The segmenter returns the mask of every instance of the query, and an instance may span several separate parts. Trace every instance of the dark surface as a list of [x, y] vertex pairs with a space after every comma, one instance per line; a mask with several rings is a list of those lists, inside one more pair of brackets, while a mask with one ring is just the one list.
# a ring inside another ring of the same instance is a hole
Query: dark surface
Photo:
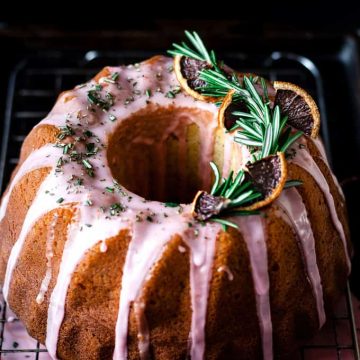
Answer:
[[[109, 14], [89, 23], [86, 14], [75, 21], [74, 16], [64, 19], [38, 16], [36, 25], [30, 24], [29, 17], [20, 14], [15, 18], [3, 15], [0, 24], [1, 65], [0, 70], [0, 113], [11, 119], [12, 126], [10, 130], [12, 137], [6, 160], [13, 162], [7, 168], [4, 181], [8, 181], [9, 171], [16, 161], [18, 151], [23, 137], [50, 109], [56, 98], [57, 93], [85, 80], [103, 66], [138, 61], [158, 52], [164, 54], [172, 42], [182, 40], [184, 28], [197, 29], [210, 48], [217, 49], [220, 58], [224, 58], [230, 67], [246, 72], [250, 71], [298, 84], [308, 89], [319, 103], [323, 122], [323, 134], [334, 170], [343, 186], [347, 198], [353, 243], [356, 251], [360, 250], [359, 231], [357, 224], [360, 213], [360, 83], [358, 18], [356, 8], [345, 9], [331, 9], [326, 16], [318, 17], [319, 6], [314, 4], [315, 12], [307, 12], [307, 20], [303, 22], [304, 8], [286, 18], [282, 8], [269, 20], [261, 23], [262, 13], [256, 19], [249, 17], [245, 20], [206, 20], [186, 21], [178, 19], [154, 20], [139, 17], [136, 21], [107, 21]], [[17, 67], [14, 99], [8, 99], [9, 79]], [[360, 278], [359, 257], [355, 257], [352, 279]], [[46, 91], [38, 96], [26, 93], [28, 89]], [[64, 70], [57, 81], [54, 73], [59, 67]], [[360, 296], [360, 290], [353, 279], [353, 290]], [[27, 119], [21, 118], [28, 111], [32, 112]], [[0, 132], [4, 132], [4, 126], [0, 126]], [[255, 19], [260, 21], [254, 26]], [[283, 16], [286, 21], [279, 21]], [[66, 76], [66, 69], [70, 70]]]

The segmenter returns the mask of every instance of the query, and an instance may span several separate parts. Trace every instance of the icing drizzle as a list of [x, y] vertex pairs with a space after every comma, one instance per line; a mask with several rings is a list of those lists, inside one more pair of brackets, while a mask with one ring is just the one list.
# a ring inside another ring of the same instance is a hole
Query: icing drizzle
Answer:
[[276, 202], [287, 214], [296, 232], [299, 241], [302, 247], [307, 274], [310, 280], [315, 298], [317, 309], [320, 329], [324, 325], [326, 318], [324, 306], [323, 293], [319, 270], [317, 264], [315, 248], [315, 241], [310, 223], [308, 218], [306, 209], [304, 205], [301, 197], [296, 189], [290, 188], [291, 189], [284, 190]]
[[310, 173], [322, 191], [324, 195], [328, 205], [332, 219], [334, 225], [338, 232], [343, 243], [344, 250], [349, 274], [351, 269], [351, 263], [349, 253], [348, 254], [347, 242], [343, 226], [337, 214], [334, 199], [332, 195], [328, 184], [324, 176], [314, 160], [307, 150], [304, 148], [299, 148], [296, 153], [296, 156], [290, 161], [298, 165]]
[[273, 359], [273, 340], [271, 314], [269, 292], [269, 279], [266, 241], [266, 237], [264, 220], [261, 215], [253, 215], [246, 217], [236, 217], [231, 219], [239, 226], [240, 230], [248, 249], [251, 268], [255, 292], [257, 312], [259, 321], [262, 343], [263, 356], [264, 360], [269, 360]]

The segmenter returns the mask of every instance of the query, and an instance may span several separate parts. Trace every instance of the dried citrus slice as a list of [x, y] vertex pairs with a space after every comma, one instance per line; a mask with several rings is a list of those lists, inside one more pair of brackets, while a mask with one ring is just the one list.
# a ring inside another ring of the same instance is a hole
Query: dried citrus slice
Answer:
[[249, 206], [239, 208], [239, 210], [255, 210], [263, 207], [274, 201], [281, 193], [285, 185], [287, 177], [287, 165], [284, 153], [279, 152], [275, 155], [270, 155], [255, 162], [247, 165], [247, 173], [251, 182], [253, 183], [254, 188], [260, 192], [263, 196], [261, 200], [254, 203]]
[[193, 201], [192, 206], [192, 214], [197, 220], [204, 221], [214, 216], [219, 214], [226, 206], [226, 204], [230, 202], [230, 200], [220, 196], [214, 196], [210, 194], [205, 191], [198, 191]]
[[233, 96], [236, 90], [230, 90], [224, 98], [220, 106], [218, 113], [218, 126], [227, 130], [228, 131], [232, 129], [235, 124], [237, 117], [236, 115], [233, 115], [233, 112], [238, 111], [246, 111], [246, 106], [242, 101], [237, 102], [233, 102]]
[[275, 81], [273, 85], [276, 90], [275, 104], [279, 106], [282, 114], [287, 115], [288, 119], [287, 123], [291, 126], [303, 132], [307, 135], [315, 139], [318, 135], [320, 124], [320, 116], [318, 108], [312, 97], [303, 89], [291, 83], [278, 81]]
[[197, 99], [202, 101], [213, 102], [217, 99], [203, 95], [195, 89], [202, 87], [207, 84], [199, 78], [199, 72], [204, 69], [210, 69], [212, 66], [205, 61], [198, 60], [183, 56], [177, 55], [174, 58], [174, 70], [177, 78], [181, 86], [188, 94]]
[[[279, 152], [275, 155], [271, 155], [255, 162], [247, 165], [245, 181], [250, 182], [252, 186], [246, 186], [245, 193], [236, 194], [236, 197], [231, 199], [223, 196], [215, 196], [204, 191], [199, 191], [194, 198], [192, 205], [192, 214], [197, 220], [204, 221], [221, 213], [225, 216], [227, 211], [240, 210], [247, 211], [251, 211], [259, 209], [271, 203], [279, 196], [285, 185], [287, 177], [287, 165], [284, 153]], [[252, 197], [252, 199], [258, 199], [251, 203], [249, 198], [250, 205], [244, 206], [238, 206], [239, 198], [245, 199], [246, 194], [253, 196], [255, 190], [256, 197]]]

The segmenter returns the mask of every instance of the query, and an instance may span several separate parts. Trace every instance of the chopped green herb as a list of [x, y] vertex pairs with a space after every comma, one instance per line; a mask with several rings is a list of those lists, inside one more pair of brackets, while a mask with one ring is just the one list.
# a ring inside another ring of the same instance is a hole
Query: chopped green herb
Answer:
[[173, 93], [176, 94], [180, 93], [181, 91], [181, 87], [179, 86], [175, 86], [172, 90]]
[[125, 99], [124, 104], [124, 105], [128, 105], [130, 103], [134, 101], [134, 97], [129, 97]]
[[86, 151], [87, 149], [86, 155], [89, 156], [95, 155], [98, 151], [98, 149], [95, 145], [94, 143], [87, 143], [86, 146]]
[[93, 133], [89, 130], [87, 130], [83, 132], [84, 135], [88, 137], [92, 137], [93, 135]]
[[113, 122], [116, 121], [117, 118], [112, 114], [109, 114], [108, 119], [109, 117], [109, 120]]
[[61, 203], [65, 200], [63, 199], [65, 198], [62, 197], [58, 198], [56, 202], [60, 204]]
[[119, 203], [115, 203], [111, 205], [110, 206], [110, 214], [111, 216], [115, 216], [120, 214], [120, 212], [124, 211], [124, 207]]
[[165, 95], [165, 97], [170, 98], [175, 98], [175, 93], [174, 95], [173, 91], [168, 91]]
[[123, 196], [127, 196], [127, 193], [123, 190], [118, 182], [114, 179], [113, 180], [114, 187], [116, 191], [116, 192], [121, 194]]
[[57, 162], [57, 165], [55, 166], [60, 167], [63, 165], [63, 159], [64, 158], [60, 157]]
[[61, 140], [62, 140], [69, 136], [74, 135], [74, 131], [70, 126], [66, 125], [61, 127], [60, 126], [60, 131], [57, 135], [57, 138]]
[[179, 205], [179, 203], [171, 202], [165, 202], [164, 205], [166, 207], [178, 207]]
[[111, 77], [111, 80], [116, 81], [117, 81], [119, 77], [119, 73], [118, 72], [114, 72]]
[[83, 179], [81, 178], [77, 178], [75, 184], [76, 185], [80, 186], [83, 185]]
[[112, 94], [108, 93], [105, 95], [105, 99], [101, 97], [101, 96], [97, 90], [89, 90], [87, 96], [88, 102], [93, 105], [95, 105], [101, 109], [105, 111], [108, 111], [114, 104], [114, 98]]
[[107, 78], [105, 77], [101, 79], [102, 81], [106, 83], [115, 84], [115, 81], [110, 78]]
[[85, 167], [85, 168], [90, 169], [92, 169], [93, 168], [89, 161], [85, 159], [83, 159], [82, 162]]
[[66, 143], [64, 147], [63, 148], [63, 154], [68, 154], [70, 148], [71, 149], [73, 146], [73, 144], [71, 143], [67, 144]]

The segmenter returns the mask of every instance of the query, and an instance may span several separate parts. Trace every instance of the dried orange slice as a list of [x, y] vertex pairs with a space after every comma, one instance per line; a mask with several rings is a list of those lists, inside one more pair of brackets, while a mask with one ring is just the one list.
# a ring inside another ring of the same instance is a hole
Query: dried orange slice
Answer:
[[226, 206], [230, 201], [230, 200], [220, 196], [215, 196], [210, 194], [205, 191], [198, 191], [192, 203], [192, 209], [191, 214], [198, 220], [203, 221], [207, 220], [212, 217], [219, 214]]
[[263, 195], [262, 199], [249, 206], [237, 208], [240, 210], [245, 210], [249, 211], [261, 208], [269, 204], [279, 197], [286, 183], [287, 175], [287, 163], [283, 152], [278, 152], [277, 154], [268, 156], [248, 165], [247, 166], [247, 173], [255, 189], [259, 191]]
[[[192, 214], [196, 220], [204, 221], [220, 214], [225, 216], [235, 210], [248, 211], [256, 210], [266, 206], [275, 200], [281, 193], [286, 183], [287, 175], [287, 165], [284, 153], [279, 152], [275, 155], [271, 155], [248, 165], [247, 164], [245, 181], [251, 183], [251, 187], [247, 186], [246, 189], [247, 195], [244, 192], [236, 194], [236, 189], [234, 193], [237, 195], [233, 198], [222, 196], [216, 196], [203, 191], [199, 191], [194, 198], [192, 205]], [[239, 206], [240, 202], [244, 203], [246, 196], [249, 196], [248, 205], [244, 206]]]
[[236, 90], [230, 90], [224, 98], [220, 106], [218, 113], [218, 126], [228, 131], [232, 129], [236, 122], [237, 116], [233, 115], [233, 112], [238, 111], [246, 111], [246, 105], [242, 102], [233, 102], [233, 96]]
[[174, 68], [175, 74], [181, 86], [185, 91], [187, 93], [193, 97], [199, 100], [209, 102], [213, 102], [218, 99], [203, 95], [195, 89], [201, 87], [206, 84], [203, 80], [199, 79], [199, 71], [206, 69], [210, 69], [212, 66], [205, 61], [198, 60], [183, 56], [177, 55], [174, 58]]
[[303, 89], [291, 83], [278, 81], [275, 81], [273, 85], [276, 90], [275, 104], [279, 105], [281, 113], [288, 116], [288, 124], [296, 129], [303, 131], [306, 135], [317, 138], [320, 127], [320, 116], [318, 108], [312, 97]]

